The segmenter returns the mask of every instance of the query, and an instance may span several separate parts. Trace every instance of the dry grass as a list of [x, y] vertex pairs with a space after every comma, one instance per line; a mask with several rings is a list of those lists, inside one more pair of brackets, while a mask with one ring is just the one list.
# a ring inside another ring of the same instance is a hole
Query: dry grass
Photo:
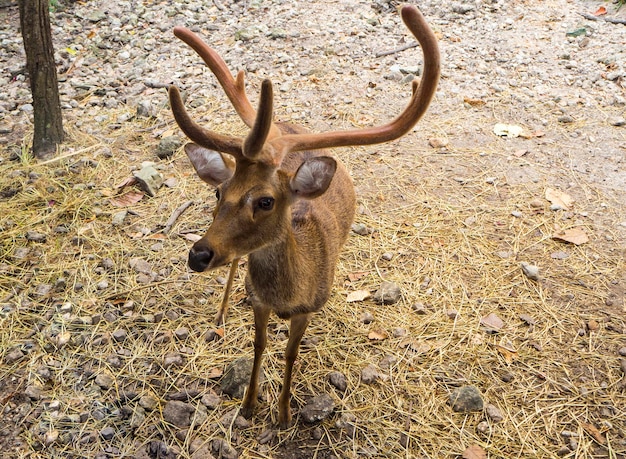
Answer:
[[[283, 368], [282, 353], [286, 344], [285, 328], [278, 319], [272, 322], [264, 366], [267, 379], [260, 389], [264, 400], [248, 429], [219, 424], [225, 413], [239, 407], [240, 401], [226, 398], [202, 425], [177, 436], [177, 429], [163, 423], [160, 410], [170, 393], [195, 389], [203, 393], [220, 389], [212, 375], [240, 356], [252, 356], [252, 313], [242, 300], [245, 264], [240, 269], [223, 341], [204, 340], [223, 289], [216, 279], [227, 271], [190, 276], [186, 266], [187, 232], [200, 232], [208, 225], [213, 193], [193, 177], [183, 153], [159, 164], [164, 176], [178, 178], [178, 184], [134, 205], [123, 226], [112, 227], [110, 197], [132, 168], [153, 157], [154, 137], [173, 126], [153, 126], [151, 121], [133, 121], [116, 130], [87, 135], [65, 123], [71, 134], [62, 154], [75, 154], [42, 166], [28, 159], [0, 163], [0, 190], [17, 192], [0, 200], [1, 258], [0, 378], [5, 385], [2, 402], [8, 410], [27, 410], [12, 417], [21, 429], [13, 457], [92, 457], [105, 450], [113, 457], [133, 457], [140, 446], [155, 439], [177, 447], [186, 458], [192, 439], [226, 438], [244, 457], [459, 457], [468, 445], [480, 444], [492, 458], [555, 457], [566, 441], [560, 432], [573, 431], [578, 445], [567, 457], [625, 457], [626, 449], [624, 381], [617, 350], [624, 347], [624, 234], [615, 228], [626, 207], [583, 181], [575, 210], [566, 220], [561, 212], [530, 208], [529, 201], [542, 196], [545, 183], [508, 185], [498, 168], [504, 156], [495, 145], [484, 145], [485, 158], [472, 149], [452, 150], [451, 155], [438, 155], [409, 139], [375, 150], [345, 150], [340, 154], [354, 175], [361, 206], [355, 220], [375, 229], [371, 236], [351, 236], [339, 262], [334, 295], [307, 331], [293, 389], [296, 415], [309, 396], [329, 391], [337, 405], [335, 416], [318, 426], [295, 425], [267, 445], [259, 445], [255, 438], [274, 423]], [[505, 419], [497, 424], [484, 413], [454, 414], [447, 402], [450, 390], [462, 385], [478, 386], [486, 402], [499, 408]], [[356, 289], [376, 290], [383, 279], [394, 281], [403, 289], [402, 301], [392, 306], [345, 302], [346, 294]], [[137, 401], [119, 402], [130, 393], [155, 396], [161, 403], [138, 427], [118, 415], [122, 404], [135, 408]], [[565, 245], [550, 239], [554, 227], [582, 224], [591, 235], [591, 242], [580, 246]], [[376, 385], [360, 383], [361, 369], [388, 356], [396, 359]], [[128, 261], [135, 256], [147, 260], [160, 276], [148, 285], [139, 283]], [[154, 239], [172, 211], [187, 199], [195, 200], [166, 237]], [[495, 312], [506, 324], [498, 334], [490, 334], [480, 326], [481, 317]], [[326, 375], [336, 369], [347, 376], [348, 390], [341, 394], [329, 385]], [[522, 275], [518, 262], [527, 260], [541, 267], [541, 280], [533, 283]], [[156, 344], [155, 338], [183, 327], [190, 329], [189, 338]], [[334, 426], [344, 413], [355, 417], [354, 436]], [[184, 366], [164, 368], [163, 358], [172, 351], [185, 355]], [[41, 386], [42, 399], [29, 403], [21, 393], [29, 386]], [[112, 388], [103, 391], [93, 379], [108, 372], [115, 379]], [[26, 241], [27, 229], [47, 234], [45, 244]], [[374, 342], [367, 338], [371, 328], [386, 330], [390, 338]], [[12, 349], [21, 348], [26, 357], [7, 365], [5, 357]], [[597, 427], [606, 441], [602, 446], [585, 429], [586, 423]], [[109, 339], [113, 331], [125, 329], [129, 337], [121, 344]], [[116, 435], [108, 442], [97, 434], [106, 426], [114, 426]], [[461, 183], [449, 164], [467, 165]], [[46, 431], [61, 434], [50, 446], [42, 444]], [[424, 138], [445, 127], [445, 119], [437, 127], [426, 124]], [[359, 319], [366, 310], [376, 319], [367, 326]], [[424, 303], [427, 313], [419, 316], [412, 305]], [[52, 370], [50, 382], [41, 377], [42, 367]], [[562, 261], [550, 255], [561, 250], [570, 256]], [[115, 321], [97, 320], [108, 312], [115, 312]], [[532, 327], [520, 319], [522, 313], [537, 321]], [[106, 257], [114, 261], [111, 269], [100, 267]], [[514, 356], [502, 352], [500, 346], [516, 348]], [[394, 337], [394, 329], [405, 328], [406, 336]], [[41, 296], [41, 284], [54, 286]], [[498, 176], [495, 184], [486, 183], [485, 177]], [[515, 208], [523, 213], [520, 219], [510, 215]], [[383, 253], [394, 254], [390, 262], [380, 257]], [[350, 282], [348, 273], [363, 273]], [[54, 232], [62, 224], [68, 233]], [[476, 427], [486, 421], [482, 434]]]

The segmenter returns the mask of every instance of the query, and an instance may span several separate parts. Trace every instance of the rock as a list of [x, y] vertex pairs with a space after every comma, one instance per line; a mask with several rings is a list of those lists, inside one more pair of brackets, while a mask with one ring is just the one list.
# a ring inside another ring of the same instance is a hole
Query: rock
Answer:
[[162, 186], [163, 182], [163, 177], [154, 167], [150, 165], [146, 165], [139, 170], [134, 172], [133, 175], [138, 182], [140, 187], [150, 196], [152, 197], [156, 196], [158, 189]]
[[487, 404], [485, 408], [487, 416], [492, 419], [493, 423], [498, 423], [502, 421], [504, 418], [503, 414], [501, 412], [496, 406], [491, 404]]
[[324, 393], [309, 399], [305, 406], [301, 410], [300, 414], [304, 422], [309, 423], [313, 423], [322, 421], [328, 418], [333, 413], [335, 406], [333, 399], [329, 394]]
[[626, 124], [626, 118], [622, 117], [614, 117], [610, 119], [609, 122], [612, 126], [618, 127], [625, 126]]
[[194, 406], [188, 403], [180, 401], [168, 401], [163, 408], [163, 419], [168, 423], [180, 428], [185, 428], [190, 426], [196, 410], [195, 410]]
[[139, 405], [146, 410], [151, 411], [157, 408], [159, 403], [159, 402], [158, 398], [153, 395], [149, 394], [148, 394], [141, 397], [138, 402]]
[[375, 320], [374, 317], [371, 312], [367, 311], [365, 311], [361, 316], [360, 321], [365, 324], [369, 324], [373, 322]]
[[94, 381], [98, 386], [105, 390], [109, 389], [113, 386], [115, 382], [115, 378], [111, 375], [107, 373], [102, 373], [98, 375], [97, 375]]
[[4, 359], [6, 364], [11, 364], [16, 362], [23, 358], [25, 355], [22, 351], [22, 350], [18, 348], [14, 348], [6, 354]]
[[425, 305], [423, 303], [419, 302], [417, 303], [415, 303], [412, 305], [412, 309], [415, 313], [419, 315], [423, 315], [427, 314], [427, 309]]
[[25, 388], [24, 393], [28, 398], [35, 401], [41, 399], [43, 395], [43, 388], [38, 385], [30, 385]]
[[111, 335], [114, 341], [119, 342], [123, 342], [126, 340], [127, 336], [127, 331], [123, 329], [116, 329]]
[[380, 304], [388, 305], [397, 303], [401, 297], [401, 292], [400, 288], [397, 284], [388, 281], [384, 281], [376, 292], [373, 297], [374, 301]]
[[45, 234], [35, 231], [26, 231], [26, 239], [33, 242], [43, 243], [46, 242], [47, 237]]
[[391, 355], [386, 355], [381, 359], [379, 363], [379, 367], [382, 369], [387, 370], [397, 363], [397, 359], [395, 356]]
[[625, 347], [622, 347], [618, 350], [618, 354], [621, 356], [626, 356], [626, 345]]
[[212, 450], [214, 455], [222, 459], [237, 459], [239, 456], [238, 452], [224, 439], [215, 439], [212, 444]]
[[366, 225], [359, 223], [353, 223], [351, 227], [352, 232], [354, 232], [354, 233], [362, 236], [366, 236], [371, 234], [375, 231], [371, 228], [366, 226]]
[[111, 427], [104, 427], [100, 432], [100, 436], [105, 440], [112, 440], [115, 435], [115, 430]]
[[478, 389], [473, 386], [463, 386], [453, 391], [450, 395], [449, 402], [452, 407], [453, 411], [465, 413], [483, 410], [484, 404], [482, 397]]
[[467, 3], [463, 3], [461, 4], [453, 4], [452, 7], [452, 11], [459, 14], [466, 14], [470, 12], [475, 10], [476, 6], [472, 4]]
[[169, 352], [164, 356], [163, 363], [163, 367], [166, 368], [175, 367], [179, 367], [184, 365], [184, 358], [180, 353], [176, 352]]
[[[252, 370], [253, 360], [248, 358], [242, 357], [234, 361], [227, 366], [220, 382], [221, 391], [233, 398], [239, 399], [243, 398], [245, 389], [248, 385]], [[260, 371], [263, 375], [263, 370]]]
[[156, 153], [157, 157], [161, 159], [166, 159], [172, 156], [177, 150], [181, 148], [184, 142], [180, 137], [176, 136], [169, 136], [161, 139], [157, 148]]
[[371, 364], [366, 367], [362, 369], [361, 376], [361, 381], [365, 384], [372, 384], [376, 382], [380, 377], [380, 375], [377, 369], [374, 365]]
[[121, 226], [123, 223], [128, 213], [126, 210], [115, 212], [112, 217], [111, 224], [114, 226]]
[[539, 268], [526, 262], [521, 262], [520, 264], [523, 274], [528, 278], [532, 280], [537, 281], [539, 280]]
[[221, 398], [216, 394], [214, 393], [204, 394], [200, 401], [205, 406], [210, 409], [215, 409], [220, 405], [222, 401]]
[[199, 438], [195, 438], [191, 443], [189, 447], [189, 450], [191, 454], [191, 459], [214, 459], [214, 457], [211, 453], [212, 442], [207, 441]]
[[139, 118], [149, 118], [154, 117], [154, 114], [151, 102], [148, 100], [143, 100], [138, 103], [136, 110], [136, 116]]
[[330, 373], [329, 372], [328, 377], [329, 383], [339, 391], [344, 392], [347, 388], [347, 382], [346, 378], [344, 374], [338, 371], [334, 371]]

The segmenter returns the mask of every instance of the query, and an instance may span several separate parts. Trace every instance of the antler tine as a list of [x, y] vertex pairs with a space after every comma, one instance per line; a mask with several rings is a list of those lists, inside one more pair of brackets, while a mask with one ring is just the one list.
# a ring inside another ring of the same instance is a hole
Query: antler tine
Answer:
[[315, 134], [289, 134], [270, 141], [275, 150], [283, 157], [290, 151], [297, 151], [355, 145], [367, 145], [391, 141], [405, 134], [416, 124], [426, 111], [435, 93], [440, 73], [440, 56], [436, 38], [420, 11], [415, 6], [410, 5], [402, 7], [402, 17], [405, 24], [416, 38], [422, 47], [424, 58], [424, 67], [421, 82], [418, 88], [414, 84], [411, 99], [408, 105], [400, 115], [389, 123], [381, 126], [357, 130], [337, 131]]
[[219, 134], [204, 128], [193, 121], [185, 109], [180, 93], [177, 87], [173, 85], [169, 87], [169, 96], [172, 112], [177, 123], [183, 132], [194, 142], [201, 146], [224, 153], [230, 154], [236, 158], [242, 157], [243, 142], [240, 138]]
[[267, 79], [262, 82], [259, 105], [256, 118], [253, 127], [243, 143], [243, 155], [252, 160], [262, 151], [272, 126], [273, 108], [273, 88], [270, 80]]
[[[174, 28], [174, 35], [183, 41], [193, 49], [203, 60], [217, 79], [239, 116], [248, 127], [252, 128], [256, 117], [256, 112], [252, 106], [245, 92], [244, 71], [239, 71], [236, 78], [233, 78], [225, 63], [218, 53], [201, 40], [196, 34], [186, 28], [178, 26]], [[276, 127], [272, 126], [270, 137], [276, 137], [281, 134]]]

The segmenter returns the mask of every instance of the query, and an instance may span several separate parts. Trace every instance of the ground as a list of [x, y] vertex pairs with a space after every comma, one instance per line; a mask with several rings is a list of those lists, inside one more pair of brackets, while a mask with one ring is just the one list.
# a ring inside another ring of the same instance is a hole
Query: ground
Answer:
[[[414, 47], [396, 12], [397, 2], [355, 0], [295, 2], [264, 1], [52, 2], [52, 17], [67, 141], [54, 159], [36, 160], [28, 156], [32, 123], [16, 5], [8, 0], [0, 8], [1, 79], [5, 90], [0, 96], [0, 359], [0, 456], [10, 458], [65, 457], [218, 457], [217, 445], [230, 445], [236, 453], [222, 449], [223, 457], [318, 458], [353, 457], [626, 458], [626, 91], [626, 11], [611, 2], [578, 0], [441, 2], [433, 0], [416, 2], [438, 36], [442, 57], [442, 75], [437, 93], [424, 119], [404, 138], [381, 146], [337, 149], [333, 154], [350, 169], [358, 195], [357, 231], [351, 235], [340, 257], [333, 295], [307, 331], [295, 373], [292, 406], [297, 421], [289, 430], [275, 431], [287, 328], [277, 317], [271, 320], [259, 409], [249, 423], [232, 420], [241, 402], [221, 393], [219, 380], [229, 362], [252, 355], [253, 318], [244, 294], [245, 261], [240, 265], [227, 324], [216, 332], [213, 318], [228, 270], [192, 275], [186, 265], [188, 247], [209, 226], [215, 193], [196, 178], [181, 148], [162, 160], [155, 153], [162, 138], [181, 135], [170, 114], [164, 87], [172, 82], [183, 88], [190, 113], [208, 127], [238, 135], [246, 132], [200, 58], [170, 34], [174, 25], [187, 25], [219, 51], [232, 71], [245, 69], [249, 97], [255, 102], [263, 77], [274, 81], [276, 118], [320, 131], [376, 126], [399, 113], [411, 93], [409, 80], [420, 71], [421, 51]], [[167, 182], [153, 197], [139, 194], [137, 185], [123, 183], [150, 160]], [[335, 403], [333, 415], [318, 423], [306, 425], [298, 415], [310, 397], [328, 392]], [[455, 388], [477, 387], [486, 408], [468, 413], [453, 412], [448, 399]], [[170, 400], [181, 400], [203, 413], [194, 427], [174, 425], [163, 418]], [[378, 305], [371, 299], [348, 301], [355, 291], [375, 292], [385, 280], [400, 286], [401, 298], [393, 305]], [[348, 389], [341, 391], [328, 382], [332, 370], [345, 375]], [[174, 211], [189, 200], [191, 204], [166, 232], [162, 229]], [[497, 124], [521, 127], [521, 136], [503, 136]], [[522, 261], [539, 269], [535, 281], [523, 274]], [[366, 385], [362, 370], [374, 366], [375, 382]], [[216, 407], [207, 402], [206, 394], [219, 396]], [[589, 19], [602, 6], [608, 14]]]

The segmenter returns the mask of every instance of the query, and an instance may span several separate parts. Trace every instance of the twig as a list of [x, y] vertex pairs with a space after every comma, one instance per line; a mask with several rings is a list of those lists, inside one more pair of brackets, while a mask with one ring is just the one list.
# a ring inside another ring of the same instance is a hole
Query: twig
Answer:
[[62, 156], [55, 157], [51, 159], [38, 163], [32, 165], [35, 166], [42, 166], [56, 162], [68, 158], [85, 153], [89, 152], [89, 151], [102, 146], [102, 144], [97, 144], [73, 152]]
[[377, 58], [386, 56], [400, 52], [409, 49], [417, 47], [419, 45], [417, 42], [413, 42], [396, 49], [391, 50], [387, 51], [383, 51], [378, 53], [376, 53], [375, 57]]
[[603, 21], [616, 24], [626, 25], [626, 19], [622, 19], [600, 16], [595, 16], [591, 14], [587, 13], [578, 13], [584, 18], [590, 20], [599, 21]]
[[190, 200], [181, 205], [173, 212], [161, 231], [163, 234], [167, 234], [171, 229], [174, 224], [181, 215], [194, 201]]

